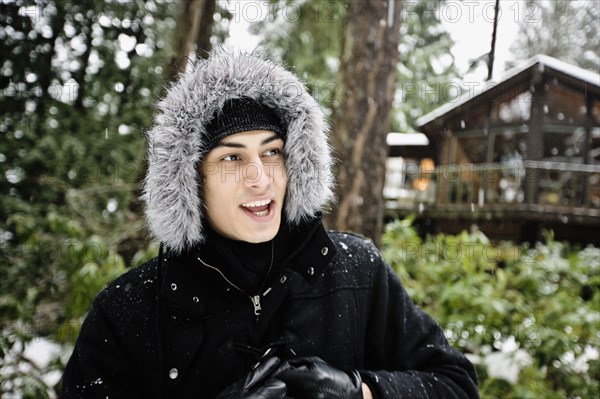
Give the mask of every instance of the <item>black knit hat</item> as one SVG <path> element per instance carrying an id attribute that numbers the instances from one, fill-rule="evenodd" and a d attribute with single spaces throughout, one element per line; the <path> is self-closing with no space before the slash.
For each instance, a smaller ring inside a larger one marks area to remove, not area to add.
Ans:
<path id="1" fill-rule="evenodd" d="M 207 124 L 206 129 L 209 138 L 208 149 L 214 148 L 221 139 L 233 134 L 247 131 L 260 130 L 271 131 L 277 133 L 284 141 L 286 137 L 286 129 L 280 118 L 273 109 L 249 97 L 231 99 L 226 101 L 221 111 L 217 112 L 211 121 Z"/>

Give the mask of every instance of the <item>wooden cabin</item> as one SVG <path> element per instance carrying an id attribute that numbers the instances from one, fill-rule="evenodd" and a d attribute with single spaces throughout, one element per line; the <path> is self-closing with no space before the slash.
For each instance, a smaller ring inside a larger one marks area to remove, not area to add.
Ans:
<path id="1" fill-rule="evenodd" d="M 454 233 L 476 226 L 491 238 L 533 241 L 541 239 L 542 230 L 552 230 L 556 239 L 600 244 L 600 148 L 600 75 L 546 56 L 536 56 L 508 72 L 504 78 L 494 84 L 488 84 L 480 92 L 468 92 L 417 120 L 418 129 L 429 139 L 429 152 L 422 150 L 398 156 L 399 150 L 391 143 L 386 186 L 387 215 L 391 218 L 415 214 L 419 225 L 424 231 Z M 397 178 L 399 166 L 403 177 Z"/>

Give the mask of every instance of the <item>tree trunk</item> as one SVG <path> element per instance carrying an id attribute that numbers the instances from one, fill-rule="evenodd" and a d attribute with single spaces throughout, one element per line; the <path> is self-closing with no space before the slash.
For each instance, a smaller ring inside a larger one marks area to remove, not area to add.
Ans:
<path id="1" fill-rule="evenodd" d="M 493 26 L 493 30 L 491 42 L 491 47 L 488 60 L 488 72 L 487 81 L 491 80 L 493 76 L 493 70 L 495 58 L 496 46 L 498 26 L 499 15 L 500 11 L 500 7 L 499 0 L 496 0 L 495 5 L 495 12 Z"/>
<path id="2" fill-rule="evenodd" d="M 333 113 L 334 132 L 333 143 L 339 163 L 337 169 L 337 193 L 338 207 L 325 217 L 328 227 L 340 230 L 350 230 L 371 238 L 378 246 L 383 228 L 384 205 L 383 194 L 387 148 L 386 137 L 390 127 L 392 103 L 394 97 L 398 58 L 399 54 L 401 0 L 375 0 L 371 1 L 349 1 L 341 49 L 340 79 L 337 95 L 337 105 Z"/>
<path id="3" fill-rule="evenodd" d="M 216 0 L 180 0 L 180 13 L 177 20 L 175 36 L 174 49 L 175 56 L 170 61 L 166 70 L 164 81 L 167 83 L 173 80 L 179 73 L 184 71 L 186 67 L 190 53 L 195 50 L 197 57 L 206 58 L 211 48 L 210 38 L 211 38 L 213 23 L 213 17 L 216 7 Z"/>

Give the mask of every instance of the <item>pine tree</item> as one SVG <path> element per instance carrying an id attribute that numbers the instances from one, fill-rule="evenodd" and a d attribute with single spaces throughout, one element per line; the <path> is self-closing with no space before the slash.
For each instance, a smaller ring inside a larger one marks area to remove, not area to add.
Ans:
<path id="1" fill-rule="evenodd" d="M 263 38 L 257 50 L 272 60 L 282 63 L 292 70 L 305 81 L 310 92 L 321 104 L 331 111 L 337 86 L 337 74 L 339 67 L 340 47 L 343 26 L 342 22 L 346 14 L 347 0 L 309 1 L 303 2 L 271 0 L 263 20 L 250 26 L 251 32 Z"/>
<path id="2" fill-rule="evenodd" d="M 445 103 L 452 100 L 459 92 L 458 76 L 450 50 L 453 44 L 451 37 L 441 24 L 438 12 L 434 12 L 437 7 L 442 7 L 442 2 L 428 0 L 405 1 L 401 29 L 400 58 L 398 66 L 398 91 L 396 97 L 396 117 L 393 121 L 392 129 L 401 132 L 408 132 L 415 131 L 415 120 Z"/>
<path id="3" fill-rule="evenodd" d="M 534 0 L 527 3 L 519 16 L 520 26 L 518 35 L 511 49 L 514 56 L 514 61 L 509 66 L 538 54 L 545 54 L 596 72 L 600 70 L 600 3 L 596 0 Z"/>
<path id="4" fill-rule="evenodd" d="M 143 152 L 143 131 L 148 127 L 161 84 L 163 65 L 167 65 L 168 32 L 174 27 L 175 3 L 151 0 L 123 2 L 19 0 L 0 3 L 0 93 L 2 104 L 0 108 L 0 232 L 0 320 L 3 326 L 0 338 L 3 371 L 0 376 L 0 396 L 48 397 L 42 374 L 63 367 L 59 361 L 44 369 L 11 366 L 10 361 L 27 362 L 21 350 L 34 338 L 60 342 L 70 342 L 77 334 L 81 317 L 87 310 L 93 297 L 104 284 L 121 274 L 132 260 L 120 253 L 120 245 L 142 228 L 142 220 L 128 206 L 139 183 L 136 178 Z"/>

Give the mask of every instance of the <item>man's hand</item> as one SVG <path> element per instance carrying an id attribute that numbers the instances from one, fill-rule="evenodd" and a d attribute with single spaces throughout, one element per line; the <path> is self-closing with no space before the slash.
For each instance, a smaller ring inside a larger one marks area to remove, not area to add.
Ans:
<path id="1" fill-rule="evenodd" d="M 274 378 L 282 381 L 286 384 L 288 395 L 296 399 L 305 399 L 309 398 L 314 399 L 324 398 L 349 399 L 363 399 L 363 386 L 360 375 L 357 371 L 346 373 L 331 366 L 321 359 L 317 357 L 304 357 L 288 359 L 289 369 L 285 369 L 274 374 Z"/>
<path id="2" fill-rule="evenodd" d="M 242 379 L 228 387 L 218 395 L 216 399 L 284 399 L 287 395 L 287 389 L 284 382 L 276 378 L 272 378 L 273 374 L 279 372 L 287 367 L 286 363 L 282 361 L 279 357 L 273 356 L 262 360 Z"/>

